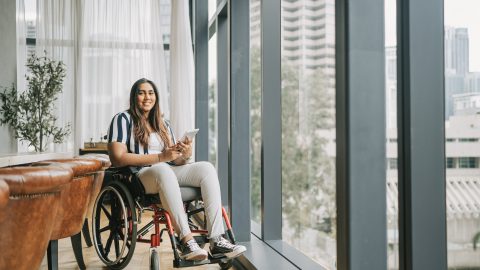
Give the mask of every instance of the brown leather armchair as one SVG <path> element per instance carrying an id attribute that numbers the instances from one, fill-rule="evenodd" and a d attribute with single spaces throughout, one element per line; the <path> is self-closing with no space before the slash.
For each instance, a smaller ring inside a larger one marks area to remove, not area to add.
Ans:
<path id="1" fill-rule="evenodd" d="M 0 180 L 0 222 L 2 221 L 4 216 L 5 216 L 5 207 L 8 203 L 9 197 L 9 190 L 8 186 L 6 182 L 2 180 Z"/>
<path id="2" fill-rule="evenodd" d="M 100 161 L 88 159 L 61 159 L 59 160 L 52 160 L 44 161 L 32 164 L 34 166 L 49 164 L 69 168 L 73 171 L 73 179 L 70 184 L 65 187 L 61 192 L 61 204 L 56 217 L 47 252 L 48 264 L 48 269 L 58 269 L 58 239 L 71 237 L 72 246 L 77 263 L 80 269 L 86 269 L 83 259 L 81 240 L 81 230 L 83 225 L 91 195 L 95 175 L 97 171 L 101 170 L 102 164 Z"/>
<path id="3" fill-rule="evenodd" d="M 87 154 L 76 157 L 78 159 L 92 159 L 100 161 L 102 164 L 102 168 L 95 173 L 91 196 L 86 215 L 82 230 L 82 233 L 87 246 L 91 248 L 92 244 L 89 229 L 89 224 L 88 219 L 91 218 L 95 201 L 102 187 L 103 182 L 105 175 L 105 170 L 112 166 L 108 155 L 104 154 Z"/>
<path id="4" fill-rule="evenodd" d="M 53 227 L 60 203 L 60 192 L 72 179 L 72 170 L 68 168 L 62 168 L 55 166 L 43 166 L 41 167 L 24 167 L 0 168 L 0 178 L 8 184 L 9 194 L 9 198 L 6 206 L 1 210 L 3 218 L 0 222 L 0 269 L 38 269 L 40 265 L 52 233 Z M 3 194 L 0 197 L 0 204 L 5 202 L 5 198 Z"/>

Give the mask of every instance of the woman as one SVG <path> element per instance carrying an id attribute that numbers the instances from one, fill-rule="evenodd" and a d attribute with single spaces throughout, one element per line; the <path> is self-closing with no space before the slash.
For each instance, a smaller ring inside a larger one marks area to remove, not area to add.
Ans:
<path id="1" fill-rule="evenodd" d="M 221 199 L 219 183 L 215 168 L 208 162 L 187 163 L 192 154 L 192 143 L 188 138 L 182 142 L 176 142 L 172 130 L 167 122 L 163 119 L 160 107 L 158 90 L 152 81 L 145 79 L 138 79 L 132 87 L 130 94 L 130 107 L 127 111 L 119 113 L 112 119 L 108 134 L 108 150 L 113 165 L 118 167 L 127 166 L 139 166 L 143 167 L 137 175 L 144 186 L 147 194 L 159 193 L 163 207 L 169 212 L 173 219 L 173 225 L 183 244 L 182 258 L 188 260 L 203 260 L 207 258 L 207 252 L 199 247 L 191 233 L 181 197 L 180 186 L 187 186 L 200 187 L 204 203 L 210 242 L 210 252 L 212 256 L 219 257 L 224 255 L 230 258 L 236 257 L 246 250 L 244 246 L 232 244 L 221 236 L 224 232 L 221 205 Z"/>

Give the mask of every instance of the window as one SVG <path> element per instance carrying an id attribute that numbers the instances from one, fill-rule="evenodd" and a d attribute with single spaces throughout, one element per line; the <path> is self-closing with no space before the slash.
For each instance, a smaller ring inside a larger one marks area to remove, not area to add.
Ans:
<path id="1" fill-rule="evenodd" d="M 215 13 L 217 8 L 217 0 L 208 0 L 208 18 L 211 19 Z"/>
<path id="2" fill-rule="evenodd" d="M 306 25 L 305 28 L 309 30 L 315 30 L 324 29 L 325 27 L 325 25 L 320 25 L 320 24 L 318 25 Z"/>
<path id="3" fill-rule="evenodd" d="M 458 141 L 461 142 L 477 142 L 480 140 L 477 138 L 459 138 Z"/>
<path id="4" fill-rule="evenodd" d="M 218 121 L 217 108 L 218 110 L 217 102 L 217 98 L 218 94 L 217 89 L 217 34 L 214 34 L 210 39 L 208 43 L 208 56 L 209 54 L 208 65 L 208 120 L 209 136 L 208 141 L 209 147 L 209 156 L 208 160 L 217 168 L 217 144 L 218 132 L 217 125 Z"/>
<path id="5" fill-rule="evenodd" d="M 480 108 L 474 106 L 475 95 L 480 91 L 480 85 L 469 84 L 471 78 L 477 77 L 480 71 L 480 59 L 478 55 L 480 51 L 480 19 L 476 10 L 480 9 L 480 2 L 464 0 L 444 0 L 444 54 L 445 76 L 445 107 L 446 119 L 445 123 L 446 141 L 446 184 L 447 203 L 454 202 L 453 197 L 461 207 L 447 207 L 447 241 L 448 269 L 479 269 L 480 263 L 473 250 L 472 245 L 479 245 L 479 241 L 473 242 L 479 231 L 478 226 L 471 227 L 471 224 L 480 224 L 480 211 L 475 207 L 470 207 L 468 202 L 477 200 L 477 196 L 472 193 L 473 187 L 471 183 L 480 180 L 479 175 L 476 171 L 479 167 L 480 147 L 478 125 L 480 121 Z"/>
<path id="6" fill-rule="evenodd" d="M 315 12 L 320 10 L 321 9 L 325 7 L 325 5 L 319 5 L 321 6 L 316 5 L 314 6 L 305 6 L 305 9 L 311 11 Z"/>
<path id="7" fill-rule="evenodd" d="M 36 25 L 36 20 L 37 16 L 36 11 L 37 10 L 36 6 L 37 4 L 35 0 L 26 0 L 25 3 L 25 21 L 26 25 L 27 51 L 27 56 L 29 56 L 35 53 Z"/>
<path id="8" fill-rule="evenodd" d="M 398 147 L 397 128 L 397 67 L 396 14 L 396 0 L 386 0 L 385 5 L 385 95 L 387 123 L 386 138 L 387 177 L 386 181 L 387 187 L 387 256 L 387 265 L 388 269 L 399 269 L 399 251 L 398 200 L 398 155 L 397 151 Z"/>
<path id="9" fill-rule="evenodd" d="M 293 7 L 284 6 L 283 9 L 283 11 L 288 12 L 292 12 L 290 13 L 296 12 L 300 9 L 299 8 L 295 6 Z M 291 1 L 294 2 L 296 1 Z"/>
<path id="10" fill-rule="evenodd" d="M 282 239 L 289 244 L 328 269 L 335 269 L 336 247 L 336 239 L 335 230 L 336 226 L 335 161 L 335 93 L 335 88 L 329 82 L 335 79 L 335 74 L 326 69 L 326 65 L 316 65 L 315 60 L 309 57 L 302 57 L 294 61 L 288 56 L 292 53 L 296 55 L 315 55 L 319 58 L 328 54 L 335 54 L 333 50 L 325 51 L 326 40 L 334 40 L 334 24 L 328 21 L 334 22 L 334 14 L 329 14 L 320 6 L 308 6 L 302 1 L 292 2 L 288 7 L 298 7 L 305 17 L 307 13 L 311 18 L 318 18 L 327 17 L 331 20 L 317 21 L 313 27 L 303 20 L 297 29 L 285 28 L 288 6 L 282 1 L 282 9 L 281 19 L 282 27 L 281 40 L 288 40 L 289 37 L 302 35 L 302 29 L 326 29 L 326 34 L 322 35 L 317 39 L 300 39 L 297 47 L 289 47 L 286 42 L 282 43 L 281 77 L 282 136 Z M 333 0 L 326 1 L 333 4 Z"/>
<path id="11" fill-rule="evenodd" d="M 261 132 L 262 110 L 262 102 L 261 87 L 262 83 L 261 78 L 261 44 L 260 35 L 253 36 L 250 39 L 250 74 L 251 78 L 250 83 L 250 114 L 251 136 L 251 144 L 250 148 L 251 158 L 251 209 L 252 231 L 260 237 L 261 231 L 261 153 L 262 134 Z M 260 5 L 260 0 L 250 0 L 250 27 L 260 24 L 260 9 L 255 8 Z"/>
<path id="12" fill-rule="evenodd" d="M 388 169 L 393 170 L 397 170 L 398 168 L 398 158 L 388 158 Z"/>
<path id="13" fill-rule="evenodd" d="M 290 22 L 295 22 L 299 20 L 299 17 L 285 17 L 285 21 Z"/>
<path id="14" fill-rule="evenodd" d="M 311 35 L 313 36 L 307 35 L 306 38 L 312 40 L 318 40 L 325 37 L 323 36 L 325 35 Z"/>
<path id="15" fill-rule="evenodd" d="M 305 18 L 309 20 L 315 21 L 325 18 L 325 16 L 323 15 L 319 15 L 315 16 L 306 16 Z"/>
<path id="16" fill-rule="evenodd" d="M 311 50 L 318 50 L 324 47 L 322 46 L 324 45 L 318 44 L 316 45 L 308 45 L 307 44 L 306 49 Z M 325 38 L 325 35 L 322 35 L 318 36 L 318 40 L 319 39 Z"/>
<path id="17" fill-rule="evenodd" d="M 450 158 L 446 158 L 446 165 L 447 169 L 451 169 L 456 167 L 456 158 L 452 158 L 448 157 Z"/>
<path id="18" fill-rule="evenodd" d="M 285 40 L 291 41 L 295 41 L 299 40 L 299 36 L 292 36 L 290 37 L 285 37 Z"/>
<path id="19" fill-rule="evenodd" d="M 458 160 L 459 168 L 478 168 L 478 161 L 477 163 L 478 158 L 472 157 L 459 157 Z"/>
<path id="20" fill-rule="evenodd" d="M 289 51 L 295 51 L 295 52 L 299 50 L 299 46 L 286 46 L 282 49 Z"/>
<path id="21" fill-rule="evenodd" d="M 286 26 L 282 28 L 286 31 L 295 32 L 299 33 L 297 32 L 299 29 L 299 28 L 298 26 Z"/>

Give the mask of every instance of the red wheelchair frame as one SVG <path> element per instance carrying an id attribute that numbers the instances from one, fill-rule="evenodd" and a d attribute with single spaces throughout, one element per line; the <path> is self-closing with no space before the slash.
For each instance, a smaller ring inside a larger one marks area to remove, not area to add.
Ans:
<path id="1" fill-rule="evenodd" d="M 219 264 L 222 269 L 227 269 L 231 267 L 232 261 L 226 257 L 214 258 L 209 255 L 208 259 L 201 261 L 191 261 L 182 259 L 178 251 L 180 241 L 175 234 L 170 214 L 160 206 L 159 195 L 146 195 L 142 184 L 130 168 L 112 168 L 107 171 L 112 176 L 112 180 L 103 187 L 96 200 L 93 213 L 92 230 L 95 249 L 101 260 L 111 269 L 121 269 L 128 265 L 133 255 L 136 243 L 150 243 L 150 269 L 159 270 L 159 256 L 156 248 L 162 243 L 162 234 L 166 231 L 169 236 L 174 257 L 173 266 L 177 268 L 195 266 L 206 264 Z M 198 208 L 198 203 L 201 198 L 197 194 L 184 201 L 184 205 L 192 233 L 197 234 L 193 237 L 202 248 L 208 241 L 207 236 L 208 232 L 205 228 L 205 215 L 203 207 Z M 225 238 L 235 245 L 235 239 L 226 210 L 222 206 L 222 215 L 227 228 Z M 153 211 L 152 220 L 137 231 L 137 225 L 141 219 L 141 214 L 145 211 Z M 203 229 L 192 220 L 193 216 L 203 212 Z M 115 253 L 109 254 L 113 244 Z M 102 224 L 102 220 L 108 221 L 108 225 Z M 144 237 L 152 231 L 149 239 Z M 164 229 L 159 229 L 162 224 L 166 225 Z M 197 207 L 192 204 L 197 201 Z M 108 234 L 107 238 L 102 237 Z"/>

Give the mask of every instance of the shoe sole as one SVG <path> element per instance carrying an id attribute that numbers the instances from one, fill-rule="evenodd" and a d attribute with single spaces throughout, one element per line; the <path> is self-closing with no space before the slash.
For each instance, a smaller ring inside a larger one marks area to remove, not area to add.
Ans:
<path id="1" fill-rule="evenodd" d="M 210 251 L 210 254 L 212 257 L 217 259 L 218 258 L 227 257 L 228 259 L 232 259 L 237 257 L 244 253 L 246 251 L 246 247 L 241 246 L 235 250 L 229 253 L 212 254 Z"/>
<path id="2" fill-rule="evenodd" d="M 197 261 L 202 261 L 207 259 L 208 257 L 208 253 L 197 252 L 197 253 L 192 252 L 192 253 L 187 254 L 179 257 L 181 258 L 181 259 Z"/>

